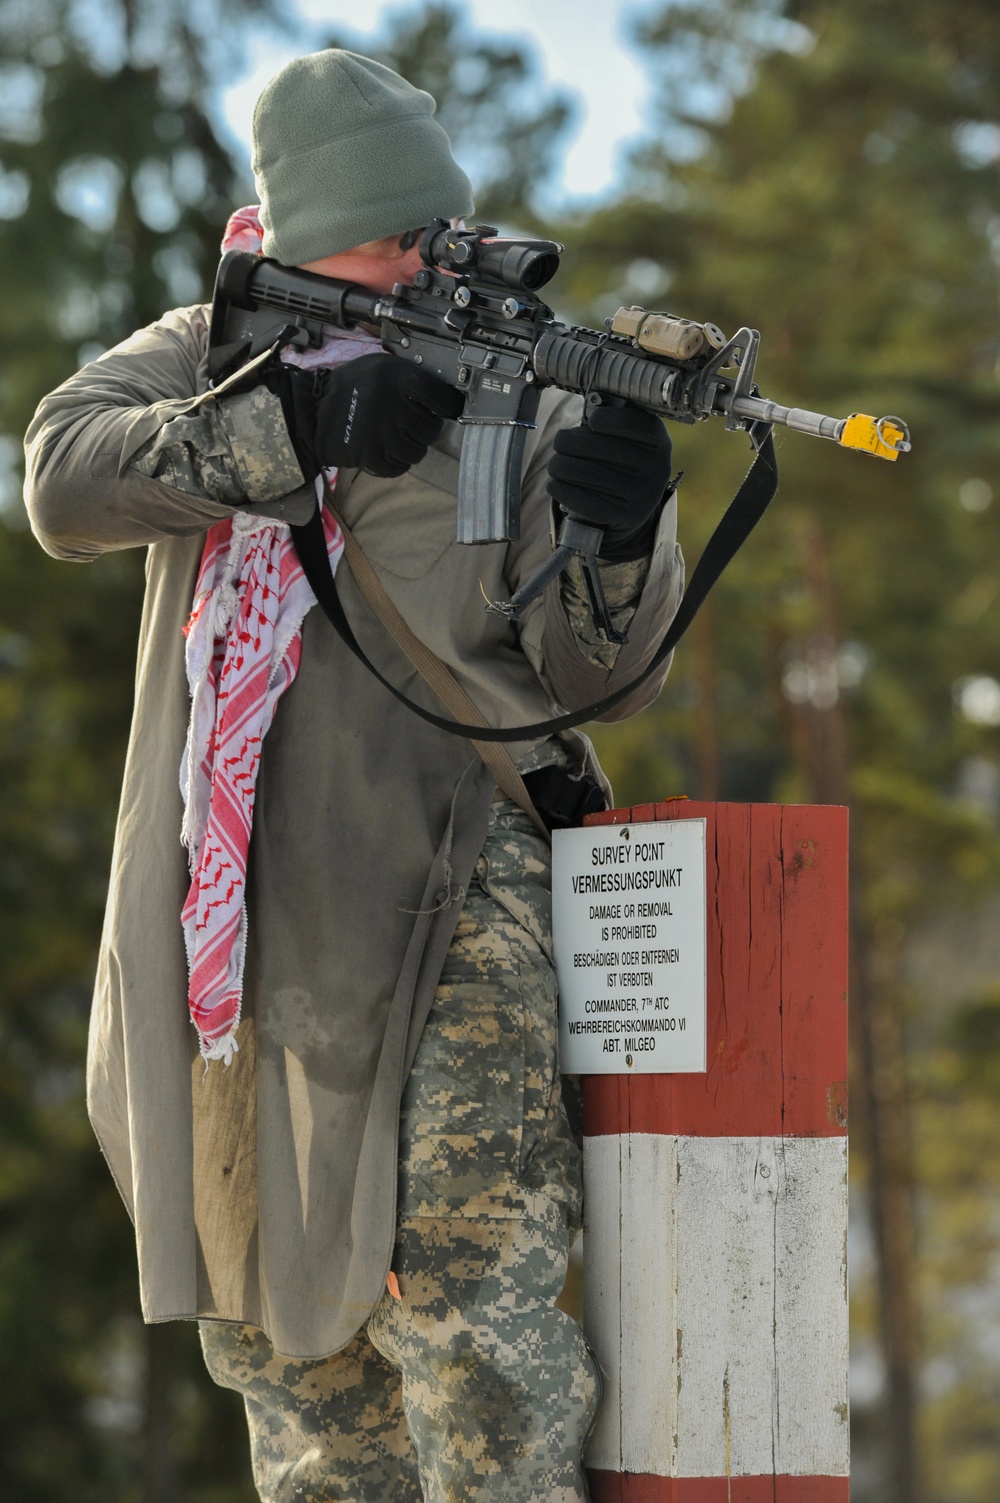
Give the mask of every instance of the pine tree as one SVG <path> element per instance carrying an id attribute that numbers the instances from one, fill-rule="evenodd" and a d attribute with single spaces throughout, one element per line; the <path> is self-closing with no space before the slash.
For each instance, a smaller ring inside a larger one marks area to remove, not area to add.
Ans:
<path id="1" fill-rule="evenodd" d="M 0 505 L 0 852 L 0 1117 L 4 1125 L 0 1154 L 0 1447 L 5 1495 L 39 1503 L 70 1493 L 82 1503 L 141 1497 L 144 1503 L 172 1503 L 187 1472 L 187 1498 L 246 1503 L 253 1496 L 239 1405 L 202 1374 L 194 1329 L 144 1329 L 139 1319 L 132 1229 L 85 1121 L 82 1070 L 90 992 L 130 710 L 143 559 L 138 553 L 111 554 L 84 570 L 47 560 L 26 530 L 20 499 L 20 437 L 38 399 L 79 365 L 175 303 L 199 300 L 210 290 L 224 218 L 242 197 L 242 168 L 232 160 L 208 114 L 208 87 L 243 22 L 269 7 L 258 1 L 109 3 L 97 9 L 72 0 L 6 0 L 0 7 L 0 258 L 5 270 L 0 329 L 5 355 L 0 381 Z"/>
<path id="2" fill-rule="evenodd" d="M 867 1189 L 881 1249 L 881 1283 L 859 1282 L 857 1338 L 882 1325 L 887 1381 L 880 1405 L 855 1408 L 860 1498 L 983 1500 L 997 1493 L 996 1374 L 957 1309 L 986 1298 L 989 1258 L 996 1255 L 996 1157 L 980 1127 L 988 1073 L 967 1103 L 956 1084 L 970 1068 L 968 1039 L 990 1034 L 995 998 L 971 998 L 967 1021 L 931 1048 L 937 1021 L 907 983 L 906 952 L 931 912 L 972 906 L 996 886 L 1000 847 L 988 797 L 970 802 L 971 776 L 996 784 L 1000 618 L 995 607 L 1000 441 L 996 417 L 999 86 L 997 30 L 979 0 L 903 5 L 891 0 L 692 4 L 679 0 L 647 19 L 639 34 L 659 87 L 660 128 L 634 157 L 632 182 L 619 201 L 559 237 L 572 241 L 571 294 L 592 323 L 620 299 L 763 330 L 759 386 L 776 400 L 828 412 L 899 412 L 912 424 L 914 452 L 889 467 L 792 434 L 779 436 L 782 484 L 772 510 L 718 589 L 713 613 L 682 647 L 662 701 L 638 720 L 598 737 L 621 801 L 679 792 L 851 803 L 854 851 L 856 1072 L 854 1082 L 857 1191 Z M 682 542 L 695 555 L 749 456 L 739 442 L 711 422 L 696 431 L 673 428 L 677 460 L 687 471 L 680 502 Z M 935 1399 L 921 1399 L 922 1372 L 956 1370 Z M 920 1296 L 947 1290 L 950 1269 L 958 1285 L 940 1310 Z M 976 1242 L 973 1258 L 946 1229 L 958 1225 Z M 991 1386 L 972 1395 L 971 1373 Z"/>

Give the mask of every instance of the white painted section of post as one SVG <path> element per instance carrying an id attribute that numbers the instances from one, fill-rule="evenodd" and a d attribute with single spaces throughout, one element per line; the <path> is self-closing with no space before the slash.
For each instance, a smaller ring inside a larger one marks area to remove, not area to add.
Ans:
<path id="1" fill-rule="evenodd" d="M 593 1209 L 584 1240 L 587 1333 L 607 1376 L 607 1394 L 586 1459 L 591 1468 L 663 1476 L 848 1476 L 847 1144 L 845 1138 L 695 1137 L 633 1133 L 585 1139 L 586 1200 Z"/>
<path id="2" fill-rule="evenodd" d="M 585 1205 L 600 1208 L 587 1222 L 584 1238 L 585 1331 L 604 1371 L 606 1387 L 597 1425 L 587 1451 L 588 1466 L 641 1473 L 658 1470 L 645 1464 L 651 1448 L 660 1458 L 666 1439 L 676 1431 L 676 1258 L 674 1212 L 677 1169 L 677 1137 L 633 1134 L 585 1138 Z"/>

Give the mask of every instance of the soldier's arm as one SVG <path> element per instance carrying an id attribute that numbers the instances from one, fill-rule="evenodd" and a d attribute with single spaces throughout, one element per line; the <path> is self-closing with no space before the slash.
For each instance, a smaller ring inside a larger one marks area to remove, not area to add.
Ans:
<path id="1" fill-rule="evenodd" d="M 130 469 L 185 494 L 206 497 L 230 508 L 276 501 L 306 484 L 290 442 L 279 401 L 266 387 L 258 386 L 249 391 L 216 399 L 204 398 L 193 408 L 169 419 L 127 461 Z"/>
<path id="2" fill-rule="evenodd" d="M 58 557 L 85 562 L 106 551 L 202 532 L 237 506 L 268 507 L 279 515 L 301 510 L 289 520 L 302 520 L 315 501 L 312 486 L 306 486 L 288 441 L 277 399 L 259 388 L 218 399 L 206 391 L 204 360 L 207 343 L 206 308 L 178 309 L 84 367 L 41 402 L 26 436 L 26 501 L 33 528 L 45 549 Z"/>
<path id="3" fill-rule="evenodd" d="M 676 540 L 677 501 L 673 495 L 662 510 L 650 555 L 635 561 L 601 565 L 602 580 L 615 627 L 629 634 L 628 644 L 609 644 L 594 627 L 580 567 L 574 563 L 525 612 L 520 624 L 522 646 L 557 704 L 569 709 L 598 700 L 633 679 L 649 662 L 679 606 L 684 580 L 683 558 Z M 555 431 L 580 421 L 582 399 L 551 392 L 543 395 L 537 428 L 531 437 L 522 486 L 522 536 L 509 550 L 508 579 L 512 593 L 529 578 L 555 544 L 553 510 L 546 486 L 548 460 Z M 656 698 L 669 669 L 669 661 L 609 715 L 612 720 L 626 717 Z"/>

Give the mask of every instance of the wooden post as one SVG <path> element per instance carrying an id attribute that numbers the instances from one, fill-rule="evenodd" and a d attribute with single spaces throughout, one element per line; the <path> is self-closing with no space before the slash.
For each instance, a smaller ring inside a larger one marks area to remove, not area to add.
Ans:
<path id="1" fill-rule="evenodd" d="M 841 807 L 672 802 L 598 814 L 588 824 L 705 817 L 707 823 L 708 1075 L 610 1075 L 585 1077 L 585 1148 L 584 1325 L 609 1382 L 587 1457 L 593 1503 L 846 1503 L 849 1498 L 846 1083 L 847 1075 L 847 810 Z"/>

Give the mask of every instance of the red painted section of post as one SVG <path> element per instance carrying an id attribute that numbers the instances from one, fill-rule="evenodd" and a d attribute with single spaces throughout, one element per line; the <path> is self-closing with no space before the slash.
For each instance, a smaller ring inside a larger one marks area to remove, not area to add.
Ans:
<path id="1" fill-rule="evenodd" d="M 750 1477 L 674 1478 L 590 1470 L 588 1474 L 592 1503 L 849 1503 L 850 1479 L 846 1477 Z"/>
<path id="2" fill-rule="evenodd" d="M 708 1075 L 587 1076 L 585 1090 L 585 1134 L 652 1132 L 713 1136 L 749 1135 L 810 1137 L 841 1136 L 846 1130 L 847 1084 L 847 811 L 841 807 L 704 803 L 675 800 L 592 815 L 587 824 L 706 818 L 708 882 Z"/>

